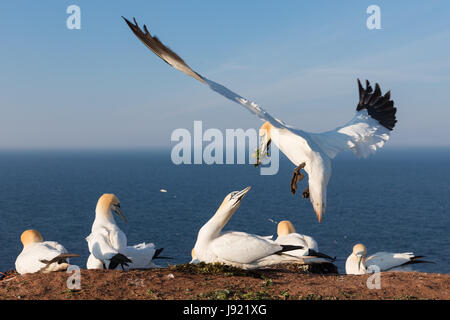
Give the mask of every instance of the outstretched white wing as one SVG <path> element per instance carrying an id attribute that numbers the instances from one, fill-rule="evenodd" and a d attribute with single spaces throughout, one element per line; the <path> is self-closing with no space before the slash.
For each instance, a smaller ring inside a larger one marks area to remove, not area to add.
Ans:
<path id="1" fill-rule="evenodd" d="M 153 52 L 171 66 L 180 71 L 209 86 L 214 91 L 236 103 L 241 105 L 264 121 L 269 121 L 274 126 L 280 128 L 284 128 L 287 126 L 280 120 L 273 117 L 264 110 L 257 104 L 243 97 L 220 84 L 208 79 L 196 72 L 187 65 L 182 58 L 161 42 L 156 36 L 152 36 L 145 25 L 143 27 L 143 32 L 134 18 L 134 24 L 125 18 L 122 17 L 136 36 Z"/>
<path id="2" fill-rule="evenodd" d="M 329 158 L 333 158 L 341 151 L 351 149 L 358 157 L 366 157 L 375 152 L 377 148 L 381 148 L 389 138 L 389 133 L 394 127 L 396 122 L 395 115 L 396 111 L 390 98 L 390 92 L 381 97 L 381 91 L 377 83 L 373 93 L 368 80 L 366 89 L 363 89 L 358 79 L 360 99 L 355 117 L 345 125 L 334 130 L 318 134 L 295 129 L 269 114 L 257 104 L 243 97 L 220 84 L 206 78 L 190 68 L 185 61 L 159 40 L 156 36 L 152 36 L 144 24 L 142 31 L 134 18 L 134 23 L 123 17 L 126 22 L 135 35 L 152 51 L 167 63 L 178 70 L 209 86 L 212 90 L 241 105 L 261 119 L 269 122 L 277 128 L 285 128 L 304 138 L 309 144 L 313 141 Z"/>
<path id="3" fill-rule="evenodd" d="M 389 138 L 390 132 L 394 127 L 397 121 L 395 116 L 396 110 L 394 103 L 390 98 L 390 91 L 382 97 L 380 87 L 376 83 L 374 92 L 367 79 L 365 90 L 358 79 L 360 100 L 357 106 L 357 112 L 353 119 L 343 126 L 327 132 L 317 134 L 315 133 L 306 133 L 325 153 L 328 157 L 332 159 L 340 152 L 350 149 L 359 157 L 366 157 L 374 153 L 377 149 L 382 147 Z"/>

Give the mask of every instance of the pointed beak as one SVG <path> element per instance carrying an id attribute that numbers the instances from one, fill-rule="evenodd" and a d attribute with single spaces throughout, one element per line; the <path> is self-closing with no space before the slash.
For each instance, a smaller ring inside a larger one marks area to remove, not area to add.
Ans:
<path id="1" fill-rule="evenodd" d="M 256 161 L 255 166 L 257 166 L 261 163 L 261 159 L 267 156 L 268 154 L 268 152 L 271 141 L 270 138 L 267 142 L 266 134 L 265 134 L 261 136 L 260 137 L 260 143 L 259 147 L 256 152 Z"/>
<path id="2" fill-rule="evenodd" d="M 240 191 L 234 195 L 233 194 L 233 199 L 236 199 L 236 201 L 240 201 L 251 188 L 249 185 L 248 187 Z"/>
<path id="3" fill-rule="evenodd" d="M 127 219 L 123 213 L 120 208 L 120 206 L 114 205 L 113 207 L 113 211 L 119 216 L 126 222 L 127 222 Z"/>
<path id="4" fill-rule="evenodd" d="M 361 268 L 361 265 L 363 258 L 362 254 L 357 254 L 358 260 L 358 270 L 362 269 Z"/>

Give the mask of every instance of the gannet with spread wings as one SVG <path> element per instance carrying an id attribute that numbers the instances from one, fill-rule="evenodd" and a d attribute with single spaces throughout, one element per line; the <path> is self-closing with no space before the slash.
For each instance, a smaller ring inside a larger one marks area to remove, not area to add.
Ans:
<path id="1" fill-rule="evenodd" d="M 290 126 L 278 119 L 273 117 L 255 103 L 246 99 L 238 94 L 215 82 L 210 80 L 191 69 L 178 55 L 166 46 L 157 37 L 152 36 L 144 24 L 142 31 L 134 18 L 134 24 L 125 18 L 123 18 L 136 36 L 152 51 L 167 63 L 178 70 L 209 86 L 212 90 L 241 105 L 264 121 L 259 131 L 260 139 L 260 147 L 257 152 L 257 164 L 261 163 L 260 158 L 266 156 L 271 142 L 275 143 L 278 147 L 296 166 L 290 183 L 291 193 L 296 194 L 297 184 L 305 177 L 300 170 L 302 169 L 308 173 L 308 186 L 303 193 L 303 198 L 310 198 L 317 217 L 320 223 L 327 206 L 326 195 L 327 187 L 331 174 L 331 161 L 339 152 L 350 149 L 359 157 L 366 157 L 382 147 L 389 138 L 390 132 L 396 124 L 396 109 L 393 102 L 390 98 L 390 91 L 383 95 L 377 83 L 374 90 L 366 79 L 365 89 L 358 79 L 359 95 L 359 101 L 356 108 L 356 115 L 346 124 L 333 130 L 321 133 L 310 133 Z"/>

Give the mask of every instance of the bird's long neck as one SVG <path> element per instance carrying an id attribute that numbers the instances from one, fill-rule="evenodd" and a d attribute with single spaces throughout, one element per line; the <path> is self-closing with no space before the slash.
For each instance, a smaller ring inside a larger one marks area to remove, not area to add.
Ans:
<path id="1" fill-rule="evenodd" d="M 93 226 L 93 228 L 98 225 L 107 226 L 116 226 L 116 223 L 114 217 L 112 213 L 109 205 L 99 204 L 98 204 L 95 211 L 96 214 Z"/>
<path id="2" fill-rule="evenodd" d="M 270 130 L 270 137 L 271 143 L 272 143 L 278 147 L 282 152 L 284 152 L 282 149 L 280 142 L 280 132 L 278 128 L 272 126 Z"/>
<path id="3" fill-rule="evenodd" d="M 217 237 L 228 222 L 231 218 L 237 208 L 233 209 L 225 208 L 224 209 L 222 204 L 216 212 L 212 218 L 199 230 L 198 240 L 203 241 L 209 241 Z"/>

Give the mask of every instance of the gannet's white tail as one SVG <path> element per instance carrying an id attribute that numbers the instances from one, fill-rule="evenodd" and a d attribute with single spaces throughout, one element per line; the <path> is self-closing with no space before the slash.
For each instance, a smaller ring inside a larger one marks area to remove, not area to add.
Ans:
<path id="1" fill-rule="evenodd" d="M 149 268 L 153 267 L 152 260 L 155 254 L 156 250 L 154 243 L 143 243 L 133 246 L 128 246 L 123 254 L 132 260 L 127 269 L 142 269 Z"/>

